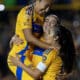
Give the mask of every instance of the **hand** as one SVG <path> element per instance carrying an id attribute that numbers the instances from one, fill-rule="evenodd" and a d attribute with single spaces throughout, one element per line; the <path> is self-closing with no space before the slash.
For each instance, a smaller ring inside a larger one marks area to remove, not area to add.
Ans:
<path id="1" fill-rule="evenodd" d="M 17 66 L 21 66 L 22 65 L 21 61 L 20 61 L 18 56 L 16 54 L 16 57 L 10 56 L 9 59 L 13 65 Z"/>
<path id="2" fill-rule="evenodd" d="M 50 29 L 47 25 L 43 25 L 43 31 L 48 35 L 49 35 Z"/>
<path id="3" fill-rule="evenodd" d="M 60 48 L 61 48 L 59 44 L 55 44 L 48 47 L 51 49 L 60 50 Z"/>
<path id="4" fill-rule="evenodd" d="M 18 35 L 14 35 L 11 40 L 10 43 L 10 48 L 12 48 L 13 44 L 16 44 L 17 46 L 23 43 L 23 40 L 21 38 L 20 39 Z"/>

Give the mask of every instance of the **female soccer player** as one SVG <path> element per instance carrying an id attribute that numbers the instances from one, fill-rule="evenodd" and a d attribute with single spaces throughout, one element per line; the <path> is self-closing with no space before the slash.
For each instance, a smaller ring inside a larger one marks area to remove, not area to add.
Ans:
<path id="1" fill-rule="evenodd" d="M 15 65 L 18 66 L 17 74 L 16 75 L 18 79 L 19 80 L 27 80 L 25 79 L 29 80 L 40 79 L 41 77 L 41 80 L 43 79 L 44 80 L 56 80 L 56 77 L 59 73 L 62 65 L 62 61 L 60 57 L 58 56 L 59 54 L 59 50 L 51 49 L 47 49 L 47 50 L 37 47 L 35 47 L 34 50 L 33 54 L 32 61 L 29 65 L 27 62 L 27 60 L 25 57 L 24 62 L 20 62 L 18 57 L 14 58 L 16 57 L 12 57 L 10 58 Z M 47 17 L 46 18 L 43 26 L 44 36 L 43 35 L 42 40 L 46 42 L 47 43 L 54 45 L 57 45 L 59 47 L 58 39 L 57 30 L 58 26 L 57 21 L 58 23 L 58 17 L 55 15 L 51 15 Z M 29 76 L 30 75 L 34 78 L 32 79 L 28 78 L 31 76 Z M 23 69 L 22 70 L 22 71 L 19 70 Z M 24 59 L 24 56 L 23 57 Z"/>
<path id="2" fill-rule="evenodd" d="M 18 53 L 23 55 L 27 50 L 28 52 L 26 53 L 29 53 L 33 51 L 32 49 L 33 49 L 32 45 L 31 47 L 30 44 L 34 44 L 35 45 L 46 49 L 50 48 L 54 48 L 55 47 L 51 45 L 41 41 L 41 40 L 38 39 L 43 32 L 42 27 L 44 20 L 44 14 L 48 11 L 50 6 L 52 2 L 52 0 L 35 0 L 35 1 L 34 3 L 23 8 L 21 10 L 18 15 L 17 19 L 16 28 L 15 34 L 19 36 L 23 41 L 23 43 L 18 45 L 14 44 L 13 45 L 13 46 L 9 54 L 8 58 L 11 56 L 14 56 Z M 8 64 L 10 68 L 10 64 L 9 61 L 10 63 L 9 59 L 8 60 Z M 15 72 L 15 68 L 11 69 Z"/>

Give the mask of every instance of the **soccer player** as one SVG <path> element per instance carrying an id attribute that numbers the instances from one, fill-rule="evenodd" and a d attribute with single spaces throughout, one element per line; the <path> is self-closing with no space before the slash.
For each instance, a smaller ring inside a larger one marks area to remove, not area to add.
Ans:
<path id="1" fill-rule="evenodd" d="M 48 11 L 50 6 L 51 6 L 52 0 L 35 0 L 35 2 L 33 4 L 26 6 L 23 8 L 21 10 L 18 15 L 17 19 L 16 28 L 15 34 L 19 36 L 23 41 L 23 43 L 19 45 L 13 44 L 13 46 L 9 54 L 8 58 L 11 57 L 9 56 L 14 56 L 18 53 L 19 54 L 24 55 L 25 52 L 28 51 L 27 53 L 29 53 L 33 51 L 33 47 L 29 45 L 31 44 L 31 45 L 33 44 L 42 48 L 46 49 L 50 48 L 54 48 L 54 46 L 50 44 L 48 44 L 38 39 L 43 32 L 42 26 L 44 21 L 44 14 Z M 13 68 L 11 68 L 14 72 L 14 74 L 16 70 L 13 66 Z M 9 58 L 8 61 L 9 68 L 11 67 L 9 61 L 10 63 Z M 23 61 L 22 58 L 21 60 Z"/>
<path id="2" fill-rule="evenodd" d="M 41 77 L 41 80 L 43 79 L 44 80 L 56 80 L 56 77 L 59 73 L 62 65 L 62 61 L 60 57 L 58 56 L 59 54 L 59 50 L 51 49 L 47 49 L 47 50 L 37 47 L 35 47 L 34 50 L 32 60 L 32 64 L 28 65 L 28 64 L 27 62 L 25 58 L 24 62 L 25 61 L 24 63 L 19 61 L 19 58 L 18 57 L 14 58 L 16 57 L 11 57 L 12 62 L 19 67 L 23 69 L 23 73 L 20 77 L 19 75 L 20 79 L 22 76 L 22 80 L 27 80 L 25 79 L 29 80 L 28 79 L 30 80 L 32 79 L 29 79 L 27 73 L 33 77 L 33 80 L 36 79 L 40 79 Z M 57 32 L 58 24 L 57 26 L 58 17 L 55 15 L 48 15 L 50 16 L 46 17 L 43 28 L 44 33 L 44 37 L 43 35 L 42 40 L 43 40 L 47 43 L 54 45 L 57 45 L 59 48 L 58 37 Z M 32 67 L 33 65 L 33 69 Z M 20 71 L 19 72 L 20 74 Z"/>

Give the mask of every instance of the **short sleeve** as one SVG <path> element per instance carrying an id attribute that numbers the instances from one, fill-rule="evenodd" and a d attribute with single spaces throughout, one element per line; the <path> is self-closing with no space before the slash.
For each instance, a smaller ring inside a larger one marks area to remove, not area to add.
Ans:
<path id="1" fill-rule="evenodd" d="M 43 61 L 48 67 L 50 63 L 54 60 L 55 60 L 55 59 L 58 54 L 58 52 L 54 50 L 48 51 L 47 49 L 46 51 L 43 55 L 42 61 Z"/>
<path id="2" fill-rule="evenodd" d="M 17 21 L 20 22 L 17 24 L 19 24 L 21 29 L 33 28 L 32 27 L 32 14 L 27 12 L 29 11 L 25 9 L 24 9 L 19 13 Z"/>

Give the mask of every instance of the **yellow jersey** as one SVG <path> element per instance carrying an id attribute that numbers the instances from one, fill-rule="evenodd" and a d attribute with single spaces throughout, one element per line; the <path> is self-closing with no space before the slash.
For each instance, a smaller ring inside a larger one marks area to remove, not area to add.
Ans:
<path id="1" fill-rule="evenodd" d="M 28 56 L 24 57 L 24 56 L 27 50 L 28 52 L 27 53 L 33 52 L 31 51 L 33 50 L 29 48 L 28 43 L 25 38 L 23 31 L 24 29 L 31 28 L 33 33 L 42 33 L 42 27 L 43 21 L 43 17 L 42 17 L 35 12 L 33 11 L 32 6 L 33 5 L 29 5 L 29 6 L 22 8 L 17 17 L 16 27 L 15 34 L 19 36 L 23 41 L 24 43 L 19 45 L 18 47 L 16 44 L 13 44 L 13 46 L 10 52 L 9 53 L 7 63 L 8 61 L 8 65 L 10 69 L 14 74 L 15 76 L 18 75 L 19 75 L 18 77 L 23 73 L 21 72 L 22 73 L 20 74 L 18 72 L 19 68 L 15 66 L 11 65 L 9 58 L 11 56 L 15 56 L 17 52 L 18 55 L 19 54 L 21 62 L 22 62 L 28 63 L 26 65 L 28 65 L 29 62 L 30 65 L 31 62 L 25 58 L 29 57 Z M 21 78 L 17 79 L 20 80 L 27 80 L 24 78 L 26 78 L 25 73 L 24 71 L 23 74 L 25 77 Z M 27 78 L 28 80 L 32 80 L 31 75 L 30 77 L 28 76 Z M 23 70 L 21 68 L 20 71 L 21 71 Z M 29 77 L 29 79 L 28 78 Z"/>
<path id="2" fill-rule="evenodd" d="M 44 61 L 42 54 L 43 54 L 44 50 L 37 50 L 38 52 L 40 51 L 40 55 L 37 55 L 35 51 L 36 49 L 34 49 L 34 53 L 32 49 L 29 49 L 27 41 L 25 39 L 24 32 L 23 34 L 23 29 L 30 28 L 32 28 L 33 33 L 34 32 L 39 32 L 39 34 L 42 30 L 42 27 L 41 27 L 43 23 L 43 17 L 42 17 L 39 15 L 35 13 L 34 14 L 32 17 L 31 11 L 32 12 L 30 5 L 29 7 L 24 7 L 20 12 L 18 15 L 17 19 L 16 28 L 15 34 L 19 35 L 20 38 L 23 39 L 24 43 L 19 45 L 20 46 L 18 46 L 14 44 L 12 49 L 9 54 L 8 59 L 8 65 L 10 69 L 14 74 L 17 78 L 17 80 L 34 80 L 34 78 L 33 78 L 20 68 L 12 65 L 9 60 L 9 56 L 15 56 L 17 52 L 18 54 L 19 52 L 19 55 L 21 62 L 25 64 L 26 65 L 32 65 L 32 63 L 34 67 L 36 67 L 39 62 Z M 50 55 L 48 55 L 44 58 L 48 58 L 44 60 L 47 62 L 45 63 L 48 67 L 49 63 L 50 65 L 48 69 L 43 77 L 43 80 L 55 80 L 56 75 L 59 73 L 62 63 L 61 58 L 59 56 L 55 56 L 58 54 L 53 50 L 51 52 L 47 52 L 52 54 Z M 29 53 L 33 52 L 32 62 L 29 60 L 28 56 L 25 55 L 27 54 L 31 54 Z M 50 77 L 51 75 L 54 77 Z M 55 74 L 53 75 L 51 74 Z M 32 19 L 33 18 L 33 21 Z M 53 54 L 55 55 L 52 55 Z"/>
<path id="3" fill-rule="evenodd" d="M 37 66 L 39 62 L 41 62 L 45 63 L 48 68 L 47 69 L 44 75 L 43 75 L 41 80 L 56 80 L 57 75 L 60 73 L 62 65 L 62 59 L 57 55 L 59 55 L 57 51 L 56 50 L 52 50 L 48 49 L 49 50 L 45 50 L 41 48 L 39 48 L 38 47 L 34 49 L 33 55 L 32 62 L 35 67 Z M 45 53 L 45 54 L 44 55 L 44 53 Z"/>

